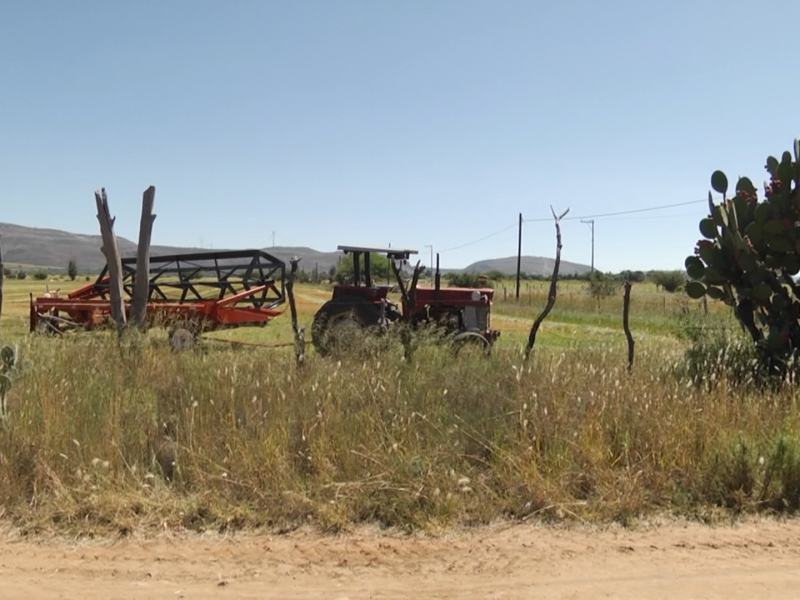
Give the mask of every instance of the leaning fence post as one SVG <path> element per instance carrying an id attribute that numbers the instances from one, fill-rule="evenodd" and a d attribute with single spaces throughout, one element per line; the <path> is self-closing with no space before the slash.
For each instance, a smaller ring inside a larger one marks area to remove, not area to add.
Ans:
<path id="1" fill-rule="evenodd" d="M 632 368 L 634 360 L 634 347 L 635 343 L 629 328 L 629 311 L 630 301 L 631 283 L 627 280 L 624 284 L 623 311 L 623 328 L 627 339 L 628 349 L 628 371 L 630 372 Z"/>
<path id="2" fill-rule="evenodd" d="M 4 270 L 4 266 L 2 258 L 2 250 L 0 247 L 0 318 L 2 314 L 3 296 L 3 288 Z"/>
<path id="3" fill-rule="evenodd" d="M 305 328 L 299 328 L 297 320 L 297 312 L 293 290 L 294 282 L 300 258 L 293 256 L 290 260 L 291 267 L 289 276 L 286 283 L 286 292 L 288 297 L 295 343 L 295 355 L 298 366 L 303 366 L 305 358 Z"/>

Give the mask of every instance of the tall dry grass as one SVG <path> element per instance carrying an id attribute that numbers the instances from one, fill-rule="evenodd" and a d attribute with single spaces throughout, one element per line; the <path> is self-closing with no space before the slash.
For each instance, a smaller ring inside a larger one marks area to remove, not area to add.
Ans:
<path id="1" fill-rule="evenodd" d="M 720 511 L 795 510 L 800 504 L 800 421 L 793 389 L 766 392 L 729 386 L 724 376 L 702 389 L 676 374 L 680 356 L 664 351 L 639 352 L 633 373 L 626 373 L 624 348 L 615 346 L 566 352 L 538 353 L 526 367 L 516 351 L 496 352 L 489 359 L 466 355 L 455 358 L 440 346 L 423 342 L 411 362 L 403 362 L 399 346 L 380 347 L 353 359 L 339 361 L 310 355 L 304 369 L 298 370 L 289 351 L 215 348 L 182 354 L 144 338 L 119 346 L 113 338 L 97 334 L 60 340 L 31 338 L 21 347 L 22 358 L 30 361 L 9 395 L 10 422 L 0 434 L 0 502 L 6 515 L 28 530 L 128 532 L 143 527 L 233 528 L 254 527 L 289 528 L 308 521 L 330 531 L 363 521 L 413 529 L 507 518 L 565 518 L 629 521 L 661 510 L 701 516 Z M 155 456 L 163 439 L 164 422 L 173 430 L 178 448 L 175 479 L 167 483 Z"/>

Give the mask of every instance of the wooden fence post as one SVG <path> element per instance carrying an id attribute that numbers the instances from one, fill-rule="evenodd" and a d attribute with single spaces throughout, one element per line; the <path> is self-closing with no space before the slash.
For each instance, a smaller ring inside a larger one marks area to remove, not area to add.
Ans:
<path id="1" fill-rule="evenodd" d="M 131 308 L 131 322 L 141 329 L 144 329 L 148 302 L 150 293 L 149 269 L 150 265 L 150 247 L 153 223 L 156 217 L 153 213 L 155 190 L 155 186 L 149 186 L 143 195 L 139 235 L 139 241 L 137 249 L 136 277 Z"/>
<path id="2" fill-rule="evenodd" d="M 298 366 L 303 366 L 305 359 L 305 329 L 298 326 L 296 305 L 293 290 L 294 283 L 300 259 L 299 257 L 291 257 L 290 262 L 291 268 L 289 276 L 286 283 L 286 292 L 288 297 L 290 308 L 292 327 L 294 335 L 295 347 L 295 357 Z"/>
<path id="3" fill-rule="evenodd" d="M 102 250 L 108 265 L 110 305 L 111 318 L 120 334 L 126 323 L 123 293 L 124 295 L 121 259 L 117 242 L 113 229 L 115 219 L 110 216 L 106 192 L 104 188 L 99 191 L 95 191 L 95 197 L 98 212 L 97 216 L 100 226 L 103 243 Z"/>
<path id="4" fill-rule="evenodd" d="M 0 247 L 0 317 L 2 316 L 3 294 L 4 267 L 2 257 L 2 250 Z"/>

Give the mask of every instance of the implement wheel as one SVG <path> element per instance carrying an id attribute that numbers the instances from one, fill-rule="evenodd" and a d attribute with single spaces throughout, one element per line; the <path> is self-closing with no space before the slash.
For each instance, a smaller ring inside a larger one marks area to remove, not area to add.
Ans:
<path id="1" fill-rule="evenodd" d="M 325 356 L 335 352 L 345 352 L 352 351 L 363 338 L 368 329 L 379 326 L 380 314 L 380 309 L 376 304 L 357 297 L 342 297 L 327 302 L 317 311 L 312 324 L 312 341 L 316 350 L 320 355 Z"/>
<path id="2" fill-rule="evenodd" d="M 169 332 L 169 339 L 170 343 L 174 350 L 179 352 L 192 349 L 194 346 L 196 341 L 195 334 L 187 328 L 180 327 Z"/>
<path id="3" fill-rule="evenodd" d="M 178 352 L 188 351 L 196 347 L 200 342 L 202 331 L 202 326 L 198 322 L 191 320 L 181 320 L 172 324 L 168 331 L 168 336 L 169 342 L 173 349 Z"/>

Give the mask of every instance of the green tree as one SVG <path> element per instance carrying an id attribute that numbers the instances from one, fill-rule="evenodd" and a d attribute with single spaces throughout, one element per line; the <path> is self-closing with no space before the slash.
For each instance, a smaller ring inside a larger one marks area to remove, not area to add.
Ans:
<path id="1" fill-rule="evenodd" d="M 70 279 L 70 280 L 74 281 L 78 274 L 77 264 L 76 260 L 73 258 L 68 261 L 67 273 Z"/>
<path id="2" fill-rule="evenodd" d="M 392 276 L 388 258 L 375 253 L 370 253 L 370 267 L 373 284 L 390 283 Z M 342 258 L 336 268 L 334 278 L 338 284 L 352 284 L 354 277 L 354 263 L 352 254 L 346 254 Z M 364 272 L 363 255 L 360 258 L 360 266 L 362 282 L 363 283 Z"/>
<path id="3" fill-rule="evenodd" d="M 494 281 L 501 281 L 509 277 L 506 274 L 500 271 L 495 269 L 490 271 L 485 274 L 490 279 Z"/>

